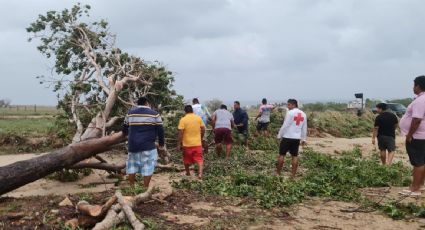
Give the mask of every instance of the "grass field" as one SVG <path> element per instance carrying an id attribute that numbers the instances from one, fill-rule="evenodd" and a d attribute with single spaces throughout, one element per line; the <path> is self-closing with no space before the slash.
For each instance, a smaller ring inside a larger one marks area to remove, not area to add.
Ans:
<path id="1" fill-rule="evenodd" d="M 44 118 L 28 119 L 15 118 L 11 119 L 0 119 L 0 135 L 11 135 L 9 134 L 18 135 L 24 137 L 41 137 L 47 135 L 54 123 L 54 120 L 50 118 Z"/>

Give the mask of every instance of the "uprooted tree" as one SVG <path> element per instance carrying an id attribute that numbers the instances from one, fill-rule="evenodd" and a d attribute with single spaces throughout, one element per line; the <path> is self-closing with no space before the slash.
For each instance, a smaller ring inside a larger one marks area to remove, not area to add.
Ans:
<path id="1" fill-rule="evenodd" d="M 113 127 L 121 122 L 127 111 L 136 104 L 137 98 L 141 96 L 148 97 L 153 107 L 162 112 L 168 112 L 182 104 L 182 98 L 172 89 L 173 77 L 171 72 L 157 62 L 150 63 L 122 51 L 115 46 L 115 36 L 109 32 L 108 23 L 104 20 L 96 22 L 88 22 L 90 6 L 77 4 L 70 10 L 66 9 L 60 12 L 50 11 L 43 15 L 39 15 L 38 19 L 26 29 L 30 35 L 30 41 L 35 40 L 39 42 L 37 49 L 46 57 L 54 60 L 53 75 L 48 77 L 40 76 L 40 83 L 50 84 L 58 97 L 58 108 L 64 111 L 64 115 L 74 127 L 75 133 L 72 139 L 72 144 L 60 150 L 30 160 L 18 162 L 0 168 L 0 195 L 43 177 L 53 172 L 66 168 L 72 168 L 77 162 L 76 168 L 86 167 L 80 161 L 107 150 L 114 145 L 126 140 L 121 133 L 114 133 Z M 117 166 L 109 164 L 99 157 L 100 162 L 96 166 L 100 168 L 113 169 Z"/>

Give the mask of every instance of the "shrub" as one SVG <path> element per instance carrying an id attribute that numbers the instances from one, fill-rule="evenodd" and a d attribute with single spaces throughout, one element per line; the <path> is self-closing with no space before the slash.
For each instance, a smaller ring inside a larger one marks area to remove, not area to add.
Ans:
<path id="1" fill-rule="evenodd" d="M 410 182 L 409 170 L 400 163 L 387 167 L 381 165 L 377 159 L 363 158 L 359 149 L 343 153 L 339 158 L 326 155 L 310 150 L 304 152 L 301 159 L 301 166 L 307 170 L 299 180 L 288 180 L 280 176 L 273 176 L 277 154 L 275 151 L 270 151 L 247 153 L 240 148 L 234 148 L 234 159 L 230 161 L 225 161 L 210 154 L 206 156 L 204 182 L 189 182 L 184 180 L 175 186 L 182 188 L 192 189 L 204 194 L 210 194 L 240 197 L 248 197 L 257 201 L 261 206 L 268 208 L 279 206 L 289 206 L 301 202 L 307 197 L 325 197 L 345 201 L 361 201 L 359 188 L 390 186 L 407 186 Z"/>

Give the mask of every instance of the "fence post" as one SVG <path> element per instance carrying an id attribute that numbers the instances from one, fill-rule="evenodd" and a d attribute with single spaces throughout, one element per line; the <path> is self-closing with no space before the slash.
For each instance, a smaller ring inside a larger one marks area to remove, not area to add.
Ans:
<path id="1" fill-rule="evenodd" d="M 34 106 L 34 112 L 35 114 L 37 110 L 36 107 L 36 103 Z"/>

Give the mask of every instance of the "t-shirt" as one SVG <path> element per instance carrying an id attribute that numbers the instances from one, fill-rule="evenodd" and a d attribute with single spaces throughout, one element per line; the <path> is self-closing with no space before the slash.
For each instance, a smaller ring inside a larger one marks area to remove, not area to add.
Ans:
<path id="1" fill-rule="evenodd" d="M 271 112 L 274 107 L 273 105 L 268 104 L 266 105 L 261 105 L 259 109 L 259 111 L 261 114 L 260 119 L 259 117 L 259 122 L 262 123 L 266 123 L 270 122 L 270 116 Z"/>
<path id="2" fill-rule="evenodd" d="M 284 122 L 278 133 L 277 138 L 284 138 L 295 139 L 306 140 L 307 136 L 307 117 L 305 113 L 299 109 L 298 108 L 294 108 L 294 109 L 287 111 Z"/>
<path id="3" fill-rule="evenodd" d="M 378 137 L 381 136 L 390 136 L 395 138 L 395 130 L 396 126 L 398 123 L 398 119 L 396 115 L 390 112 L 384 112 L 382 113 L 376 117 L 374 127 L 378 127 Z"/>
<path id="4" fill-rule="evenodd" d="M 424 140 L 425 138 L 425 120 L 424 122 L 425 114 L 425 92 L 420 93 L 417 98 L 409 105 L 405 114 L 400 121 L 400 128 L 403 135 L 407 135 L 410 129 L 411 123 L 413 118 L 417 118 L 422 119 L 422 121 L 419 126 L 415 133 L 413 134 L 413 138 L 416 139 Z"/>
<path id="5" fill-rule="evenodd" d="M 222 128 L 226 128 L 231 130 L 231 122 L 234 119 L 232 114 L 228 111 L 224 109 L 218 109 L 220 110 L 216 110 L 213 114 L 213 117 L 216 117 L 215 125 L 215 129 Z"/>
<path id="6" fill-rule="evenodd" d="M 236 109 L 233 113 L 234 121 L 236 125 L 244 124 L 242 125 L 244 126 L 237 126 L 238 131 L 241 132 L 242 132 L 248 129 L 248 116 L 247 112 L 241 109 Z"/>
<path id="7" fill-rule="evenodd" d="M 209 116 L 210 118 L 210 112 L 209 114 L 208 108 L 201 104 L 194 104 L 193 106 L 192 104 L 193 112 L 194 114 L 200 116 L 203 121 L 205 126 L 207 125 L 207 120 Z"/>
<path id="8" fill-rule="evenodd" d="M 189 147 L 202 146 L 201 135 L 201 127 L 205 127 L 203 122 L 201 118 L 193 113 L 189 113 L 184 116 L 180 121 L 178 127 L 178 129 L 183 131 L 183 146 L 185 147 Z"/>
<path id="9" fill-rule="evenodd" d="M 134 153 L 142 151 L 148 151 L 156 148 L 155 142 L 158 136 L 158 141 L 160 146 L 164 146 L 164 132 L 162 120 L 158 113 L 147 106 L 137 106 L 129 111 L 125 119 L 122 130 L 124 134 L 128 134 L 128 151 Z"/>

